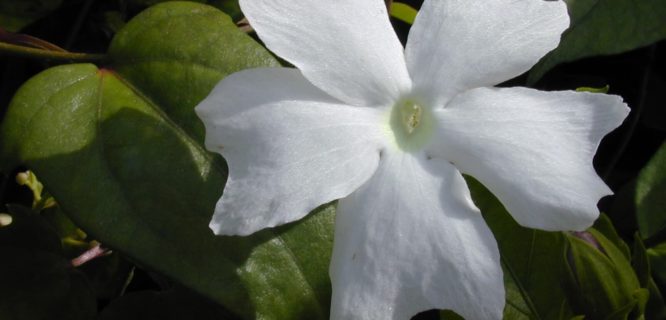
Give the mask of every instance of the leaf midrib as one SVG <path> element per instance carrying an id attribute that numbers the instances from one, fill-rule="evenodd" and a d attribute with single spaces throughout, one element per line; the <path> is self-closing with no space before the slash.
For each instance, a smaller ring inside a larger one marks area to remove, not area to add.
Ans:
<path id="1" fill-rule="evenodd" d="M 522 283 L 508 261 L 502 257 L 501 260 L 502 263 L 506 268 L 517 287 L 526 304 L 530 310 L 531 316 L 535 319 L 540 320 L 541 318 L 536 308 L 527 291 L 524 287 Z"/>

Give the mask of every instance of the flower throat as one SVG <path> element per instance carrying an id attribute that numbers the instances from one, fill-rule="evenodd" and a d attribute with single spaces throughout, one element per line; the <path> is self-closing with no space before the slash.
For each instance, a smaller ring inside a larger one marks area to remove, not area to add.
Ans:
<path id="1" fill-rule="evenodd" d="M 393 106 L 390 117 L 390 126 L 397 144 L 399 148 L 405 151 L 414 151 L 419 149 L 424 146 L 432 134 L 433 124 L 432 114 L 429 109 L 425 108 L 419 103 L 411 99 L 400 100 L 400 101 Z"/>

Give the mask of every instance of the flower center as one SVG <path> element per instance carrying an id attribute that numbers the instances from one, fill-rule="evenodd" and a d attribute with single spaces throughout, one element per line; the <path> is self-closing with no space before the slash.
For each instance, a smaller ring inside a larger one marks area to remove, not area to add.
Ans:
<path id="1" fill-rule="evenodd" d="M 409 152 L 418 150 L 428 142 L 432 134 L 434 127 L 431 111 L 417 100 L 413 99 L 401 99 L 392 107 L 390 115 L 390 127 L 398 147 L 403 150 Z"/>
<path id="2" fill-rule="evenodd" d="M 418 105 L 410 101 L 408 101 L 398 107 L 402 118 L 403 125 L 405 130 L 408 135 L 411 135 L 414 131 L 419 125 L 421 121 L 422 113 L 422 108 Z"/>

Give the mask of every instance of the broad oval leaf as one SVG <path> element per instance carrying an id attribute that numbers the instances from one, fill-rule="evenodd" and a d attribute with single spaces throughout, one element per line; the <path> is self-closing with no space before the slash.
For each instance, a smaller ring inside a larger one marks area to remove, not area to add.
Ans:
<path id="1" fill-rule="evenodd" d="M 194 105 L 225 75 L 245 68 L 278 65 L 268 52 L 239 31 L 226 15 L 211 7 L 195 3 L 169 2 L 155 6 L 135 18 L 119 33 L 110 50 L 114 63 L 102 69 L 88 64 L 62 66 L 49 69 L 30 80 L 18 91 L 11 104 L 0 132 L 3 157 L 16 159 L 33 169 L 61 206 L 81 228 L 106 245 L 124 253 L 140 265 L 163 274 L 221 304 L 236 315 L 246 318 L 275 319 L 327 319 L 331 288 L 327 273 L 332 245 L 333 206 L 324 206 L 302 222 L 260 232 L 250 237 L 215 237 L 207 227 L 215 204 L 221 194 L 226 176 L 226 167 L 220 157 L 210 154 L 203 148 L 201 127 L 193 112 Z"/>
<path id="2" fill-rule="evenodd" d="M 516 223 L 496 197 L 477 181 L 470 177 L 466 177 L 474 202 L 481 210 L 486 221 L 494 234 L 499 246 L 504 274 L 504 281 L 506 292 L 506 303 L 504 314 L 505 319 L 560 319 L 569 318 L 573 315 L 561 280 L 565 274 L 565 263 L 564 259 L 565 239 L 561 232 L 548 232 L 521 227 Z"/>
<path id="3" fill-rule="evenodd" d="M 557 48 L 544 57 L 529 73 L 528 83 L 535 83 L 549 70 L 558 64 L 596 55 L 602 55 L 617 54 L 648 45 L 662 39 L 666 38 L 666 1 L 656 0 L 629 1 L 625 0 L 566 0 L 571 18 L 571 26 L 562 36 L 562 40 Z"/>
<path id="4" fill-rule="evenodd" d="M 666 144 L 663 144 L 646 166 L 642 169 L 636 181 L 635 197 L 636 213 L 640 233 L 645 238 L 650 238 L 662 233 L 666 230 L 666 199 L 663 195 L 666 195 Z"/>
<path id="5" fill-rule="evenodd" d="M 190 2 L 168 2 L 150 8 L 129 22 L 114 38 L 110 46 L 109 53 L 113 62 L 113 68 L 128 82 L 161 108 L 180 127 L 199 141 L 203 141 L 203 124 L 191 109 L 210 92 L 215 84 L 226 75 L 244 69 L 256 67 L 279 66 L 278 62 L 270 54 L 237 28 L 225 14 L 211 7 Z"/>

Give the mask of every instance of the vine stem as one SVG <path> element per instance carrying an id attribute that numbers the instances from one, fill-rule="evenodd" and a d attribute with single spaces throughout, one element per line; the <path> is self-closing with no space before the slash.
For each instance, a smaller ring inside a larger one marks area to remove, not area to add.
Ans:
<path id="1" fill-rule="evenodd" d="M 79 256 L 71 260 L 71 266 L 78 267 L 90 261 L 110 254 L 111 252 L 109 249 L 102 248 L 100 244 L 96 244 L 96 245 L 86 251 Z"/>
<path id="2" fill-rule="evenodd" d="M 106 59 L 106 55 L 102 54 L 78 53 L 72 52 L 47 50 L 27 47 L 23 46 L 0 42 L 0 55 L 5 54 L 28 58 L 64 61 L 81 62 L 94 62 L 101 61 Z"/>

